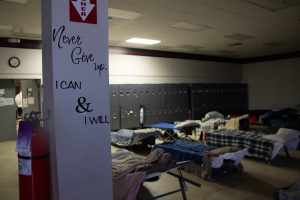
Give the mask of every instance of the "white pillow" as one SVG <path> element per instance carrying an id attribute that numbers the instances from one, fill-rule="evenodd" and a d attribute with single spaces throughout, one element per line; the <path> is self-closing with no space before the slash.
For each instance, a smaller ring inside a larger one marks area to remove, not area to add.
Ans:
<path id="1" fill-rule="evenodd" d="M 300 134 L 300 132 L 296 130 L 284 128 L 280 128 L 277 132 L 276 134 L 271 134 L 262 136 L 262 138 L 264 138 L 272 141 L 279 142 L 285 144 L 289 141 L 292 140 L 294 140 L 298 138 Z"/>
<path id="2" fill-rule="evenodd" d="M 286 141 L 292 140 L 298 138 L 300 134 L 300 132 L 296 130 L 292 129 L 284 128 L 280 128 L 275 135 L 279 136 L 281 138 Z"/>
<path id="3" fill-rule="evenodd" d="M 262 138 L 270 140 L 276 142 L 283 143 L 283 145 L 286 141 L 281 137 L 275 134 L 271 134 L 267 135 L 263 135 Z"/>

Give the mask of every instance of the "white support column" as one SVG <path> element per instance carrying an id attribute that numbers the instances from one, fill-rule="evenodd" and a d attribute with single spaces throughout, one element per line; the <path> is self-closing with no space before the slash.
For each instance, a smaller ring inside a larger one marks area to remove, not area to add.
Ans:
<path id="1" fill-rule="evenodd" d="M 99 199 L 112 200 L 112 186 L 109 109 L 108 52 L 108 12 L 108 0 L 70 0 L 66 1 L 56 0 L 42 0 L 43 70 L 44 100 L 43 105 L 44 115 L 50 118 L 44 123 L 51 137 L 51 163 L 53 199 L 66 200 Z"/>

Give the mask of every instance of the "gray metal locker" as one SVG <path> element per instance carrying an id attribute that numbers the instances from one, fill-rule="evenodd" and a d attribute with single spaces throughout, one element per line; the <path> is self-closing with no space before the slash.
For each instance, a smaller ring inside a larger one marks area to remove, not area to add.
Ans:
<path id="1" fill-rule="evenodd" d="M 122 106 L 121 109 L 120 116 L 121 114 L 121 128 L 133 128 L 140 127 L 139 114 L 139 107 L 138 105 L 136 106 L 126 107 Z"/>
<path id="2" fill-rule="evenodd" d="M 149 98 L 147 102 L 147 105 L 163 105 L 164 101 L 164 99 L 163 92 L 164 88 L 162 84 L 153 84 L 148 86 L 149 90 L 149 96 L 148 96 Z"/>
<path id="3" fill-rule="evenodd" d="M 138 88 L 140 96 L 140 103 L 143 105 L 152 105 L 152 88 L 151 84 L 143 84 L 138 86 L 140 87 Z"/>
<path id="4" fill-rule="evenodd" d="M 0 98 L 3 98 L 7 100 L 11 100 L 9 104 L 2 104 L 0 107 L 0 142 L 3 141 L 13 140 L 16 139 L 17 134 L 16 133 L 16 115 L 15 94 L 15 89 L 13 80 L 0 80 L 0 85 L 1 93 Z"/>
<path id="5" fill-rule="evenodd" d="M 131 106 L 135 105 L 140 104 L 140 96 L 138 92 L 138 86 L 133 84 L 122 84 L 124 85 L 120 85 L 120 104 L 122 106 Z"/>
<path id="6" fill-rule="evenodd" d="M 119 92 L 120 86 L 118 85 L 109 85 L 110 91 L 110 124 L 111 130 L 116 130 L 120 129 L 120 103 Z"/>

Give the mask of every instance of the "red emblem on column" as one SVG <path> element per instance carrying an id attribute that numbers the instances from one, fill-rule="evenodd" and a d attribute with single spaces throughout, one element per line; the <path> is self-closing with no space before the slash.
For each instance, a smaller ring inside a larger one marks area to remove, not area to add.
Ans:
<path id="1" fill-rule="evenodd" d="M 97 0 L 69 0 L 70 17 L 70 21 L 77 22 L 95 24 L 97 24 Z"/>

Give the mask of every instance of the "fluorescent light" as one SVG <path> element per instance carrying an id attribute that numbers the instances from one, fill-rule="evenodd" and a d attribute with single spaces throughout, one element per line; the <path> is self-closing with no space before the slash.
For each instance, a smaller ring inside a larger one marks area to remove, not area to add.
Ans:
<path id="1" fill-rule="evenodd" d="M 27 0 L 1 0 L 3 1 L 15 3 L 26 4 L 27 2 Z"/>
<path id="2" fill-rule="evenodd" d="M 21 39 L 17 38 L 9 38 L 8 37 L 7 42 L 12 43 L 20 43 L 21 41 Z"/>
<path id="3" fill-rule="evenodd" d="M 144 44 L 148 45 L 152 45 L 160 43 L 162 41 L 158 40 L 147 39 L 139 38 L 133 38 L 126 40 L 126 42 L 131 43 Z"/>

